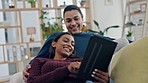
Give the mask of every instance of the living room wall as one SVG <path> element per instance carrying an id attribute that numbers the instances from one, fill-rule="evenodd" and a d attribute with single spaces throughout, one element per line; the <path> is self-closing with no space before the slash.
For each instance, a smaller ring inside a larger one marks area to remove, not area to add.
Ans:
<path id="1" fill-rule="evenodd" d="M 110 29 L 107 34 L 104 35 L 107 36 L 115 38 L 120 38 L 121 36 L 123 21 L 123 16 L 124 10 L 125 0 L 93 0 L 91 2 L 92 8 L 91 6 L 92 10 L 91 8 L 92 12 L 92 21 L 93 19 L 99 22 L 101 29 L 102 30 L 107 27 L 110 26 L 114 25 L 118 25 L 121 27 L 117 29 Z M 105 4 L 107 3 L 104 1 L 110 1 L 113 3 L 109 4 Z M 93 24 L 93 29 L 96 30 L 98 30 L 96 26 L 94 25 Z"/>

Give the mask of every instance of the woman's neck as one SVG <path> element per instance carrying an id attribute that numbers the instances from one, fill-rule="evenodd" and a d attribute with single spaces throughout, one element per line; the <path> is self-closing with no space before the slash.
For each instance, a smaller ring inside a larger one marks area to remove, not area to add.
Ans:
<path id="1" fill-rule="evenodd" d="M 64 60 L 67 59 L 59 55 L 55 55 L 54 60 Z"/>

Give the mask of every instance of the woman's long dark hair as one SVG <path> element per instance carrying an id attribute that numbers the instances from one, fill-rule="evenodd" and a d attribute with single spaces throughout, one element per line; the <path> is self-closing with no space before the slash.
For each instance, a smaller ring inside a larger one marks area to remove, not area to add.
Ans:
<path id="1" fill-rule="evenodd" d="M 61 37 L 62 36 L 66 34 L 70 35 L 72 34 L 68 32 L 64 32 L 59 34 L 51 41 L 53 42 L 57 42 Z M 50 59 L 53 59 L 55 55 L 55 49 L 56 48 L 52 47 L 52 43 L 49 49 Z M 74 52 L 73 52 L 72 55 L 76 53 Z M 71 56 L 71 55 L 70 54 L 70 56 Z"/>

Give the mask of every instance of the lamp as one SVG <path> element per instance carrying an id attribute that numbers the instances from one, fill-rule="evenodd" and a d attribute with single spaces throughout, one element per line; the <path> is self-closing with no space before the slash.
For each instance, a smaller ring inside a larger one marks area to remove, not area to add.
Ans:
<path id="1" fill-rule="evenodd" d="M 34 34 L 36 34 L 36 30 L 35 27 L 27 27 L 27 35 L 31 35 L 30 40 L 29 38 L 30 42 L 33 42 L 34 40 L 35 39 L 31 36 Z"/>

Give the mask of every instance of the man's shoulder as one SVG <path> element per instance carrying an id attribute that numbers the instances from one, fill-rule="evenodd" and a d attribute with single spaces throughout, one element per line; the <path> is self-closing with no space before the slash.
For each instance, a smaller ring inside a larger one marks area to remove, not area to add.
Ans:
<path id="1" fill-rule="evenodd" d="M 63 32 L 55 32 L 50 35 L 51 36 L 55 36 Z"/>
<path id="2" fill-rule="evenodd" d="M 56 32 L 51 34 L 50 34 L 47 39 L 47 40 L 52 39 L 57 35 L 63 32 Z"/>
<path id="3" fill-rule="evenodd" d="M 93 35 L 93 33 L 85 32 L 81 32 L 78 34 L 73 35 L 76 36 L 89 36 Z"/>
<path id="4" fill-rule="evenodd" d="M 106 39 L 113 40 L 114 40 L 114 38 L 108 37 L 98 34 L 97 34 L 90 32 L 82 32 L 77 35 L 76 36 L 82 37 L 86 37 L 86 38 L 96 35 L 94 36 L 98 36 Z"/>
<path id="5" fill-rule="evenodd" d="M 90 32 L 81 32 L 81 33 L 74 35 L 76 36 L 80 36 L 89 37 L 94 35 L 102 37 L 106 37 L 105 36 L 98 34 L 97 34 Z"/>

